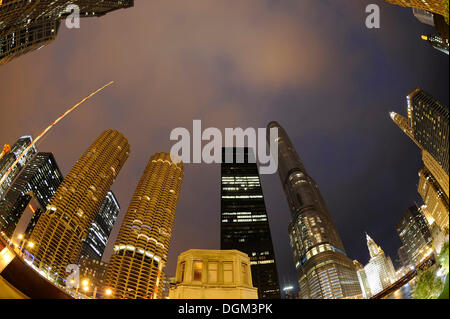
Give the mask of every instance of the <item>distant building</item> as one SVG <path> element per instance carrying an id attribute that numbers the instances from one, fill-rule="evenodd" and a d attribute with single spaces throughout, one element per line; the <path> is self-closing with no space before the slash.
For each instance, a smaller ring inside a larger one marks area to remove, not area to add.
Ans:
<path id="1" fill-rule="evenodd" d="M 448 40 L 444 40 L 440 35 L 422 35 L 421 38 L 428 43 L 434 48 L 439 51 L 445 54 L 449 55 L 449 44 Z"/>
<path id="2" fill-rule="evenodd" d="M 420 21 L 420 22 L 434 27 L 435 26 L 434 21 L 434 14 L 431 12 L 422 9 L 412 8 L 414 16 Z"/>
<path id="3" fill-rule="evenodd" d="M 31 198 L 29 193 L 32 192 L 35 197 L 39 202 L 41 207 L 45 208 L 63 180 L 62 174 L 56 162 L 52 153 L 38 153 L 32 158 L 13 182 L 10 187 L 4 198 L 0 203 L 0 223 L 7 236 L 11 236 Z M 41 212 L 34 216 L 34 222 L 37 222 Z"/>
<path id="4" fill-rule="evenodd" d="M 418 264 L 425 255 L 432 247 L 432 238 L 428 223 L 423 213 L 416 207 L 412 206 L 406 210 L 401 218 L 396 225 L 396 229 L 403 244 L 406 248 L 408 258 L 414 266 Z"/>
<path id="5" fill-rule="evenodd" d="M 37 199 L 33 192 L 34 191 L 30 191 L 22 197 L 23 201 L 23 206 L 21 210 L 22 211 L 21 216 L 13 233 L 12 238 L 13 242 L 20 243 L 17 239 L 19 235 L 25 235 L 25 238 L 29 238 L 40 216 L 45 209 L 40 203 Z"/>
<path id="6" fill-rule="evenodd" d="M 99 260 L 86 257 L 82 257 L 79 264 L 80 272 L 80 280 L 88 280 L 89 282 L 90 290 L 92 291 L 96 288 L 98 292 L 102 293 L 101 292 L 101 288 L 104 283 L 104 278 L 106 273 L 107 263 L 103 262 Z"/>
<path id="7" fill-rule="evenodd" d="M 6 174 L 12 165 L 32 142 L 32 136 L 21 136 L 11 148 L 7 150 L 6 154 L 4 154 L 0 160 L 0 180 Z M 27 153 L 23 155 L 21 159 L 15 167 L 11 171 L 8 176 L 5 180 L 0 186 L 0 200 L 1 200 L 11 185 L 13 181 L 18 175 L 25 165 L 29 162 L 36 152 L 36 148 L 33 146 Z"/>
<path id="8" fill-rule="evenodd" d="M 368 280 L 365 272 L 364 267 L 361 263 L 356 260 L 354 260 L 355 267 L 357 271 L 358 280 L 360 284 L 362 293 L 362 298 L 367 299 L 371 297 L 371 292 Z"/>
<path id="9" fill-rule="evenodd" d="M 386 256 L 383 250 L 375 242 L 370 236 L 366 234 L 367 244 L 369 251 L 370 255 L 370 259 L 368 263 L 364 268 L 364 272 L 368 282 L 371 296 L 375 295 L 388 287 L 396 281 L 396 273 L 390 257 Z"/>
<path id="10" fill-rule="evenodd" d="M 397 253 L 402 266 L 403 267 L 407 268 L 410 267 L 411 262 L 410 262 L 408 254 L 408 250 L 406 246 L 402 245 L 398 250 Z"/>
<path id="11" fill-rule="evenodd" d="M 255 155 L 252 148 L 246 147 L 242 148 L 222 148 L 221 178 L 221 250 L 235 249 L 244 252 L 250 257 L 253 282 L 254 286 L 258 288 L 259 299 L 269 299 L 280 298 L 280 290 L 275 257 L 267 212 Z M 230 161 L 226 162 L 226 152 L 231 153 Z M 241 155 L 242 161 L 238 161 Z"/>
<path id="12" fill-rule="evenodd" d="M 110 235 L 120 210 L 119 204 L 113 192 L 109 190 L 90 228 L 86 237 L 83 241 L 80 257 L 87 257 L 98 260 L 101 260 L 103 255 Z"/>
<path id="13" fill-rule="evenodd" d="M 169 299 L 258 299 L 257 289 L 252 284 L 252 274 L 250 270 L 250 260 L 247 254 L 234 250 L 202 250 L 192 249 L 181 254 L 178 258 L 176 278 L 176 283 L 171 285 L 169 295 Z"/>

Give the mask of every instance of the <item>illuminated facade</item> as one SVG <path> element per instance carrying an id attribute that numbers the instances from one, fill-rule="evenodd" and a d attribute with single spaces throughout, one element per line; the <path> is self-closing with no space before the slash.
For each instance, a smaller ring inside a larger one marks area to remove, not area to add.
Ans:
<path id="1" fill-rule="evenodd" d="M 164 275 L 163 271 L 167 261 L 167 257 L 175 215 L 176 207 L 180 192 L 184 171 L 184 167 L 181 162 L 177 163 L 172 162 L 170 153 L 155 153 L 150 159 L 138 184 L 129 206 L 115 243 L 113 255 L 108 265 L 104 289 L 112 292 L 111 297 L 118 299 L 160 299 L 162 295 Z"/>
<path id="2" fill-rule="evenodd" d="M 317 184 L 308 174 L 285 130 L 276 122 L 270 122 L 268 128 L 278 128 L 278 136 L 275 141 L 278 145 L 278 171 L 288 202 L 292 216 L 292 220 L 289 226 L 289 235 L 297 271 L 300 290 L 299 295 L 301 299 L 327 299 L 350 298 L 362 295 L 355 267 L 352 260 L 346 256 L 343 245 L 332 220 Z"/>
<path id="3" fill-rule="evenodd" d="M 419 182 L 418 191 L 425 203 L 435 215 L 436 221 L 440 221 L 440 227 L 448 226 L 448 219 L 449 177 L 448 173 L 449 169 L 449 109 L 445 106 L 422 90 L 416 89 L 407 96 L 408 108 L 408 117 L 406 118 L 396 113 L 391 112 L 391 118 L 397 124 L 401 130 L 411 138 L 422 151 L 422 159 L 425 166 L 419 173 Z"/>
<path id="4" fill-rule="evenodd" d="M 65 18 L 70 12 L 65 9 L 71 4 L 79 5 L 80 13 L 80 17 L 99 17 L 118 9 L 133 7 L 134 0 L 23 0 L 4 0 L 0 2 L 0 65 L 4 64 L 23 54 L 36 50 L 50 43 L 56 38 L 61 20 Z"/>
<path id="5" fill-rule="evenodd" d="M 361 288 L 362 294 L 363 299 L 367 299 L 371 297 L 371 292 L 368 280 L 365 272 L 364 267 L 361 263 L 356 260 L 354 260 L 355 268 L 356 266 L 358 280 Z"/>
<path id="6" fill-rule="evenodd" d="M 375 242 L 370 236 L 366 234 L 367 244 L 369 251 L 370 255 L 370 259 L 368 264 L 364 268 L 364 272 L 368 282 L 371 296 L 375 295 L 388 287 L 396 281 L 396 273 L 390 257 L 386 256 L 383 250 Z"/>
<path id="7" fill-rule="evenodd" d="M 113 192 L 109 191 L 106 196 L 93 222 L 85 239 L 83 239 L 83 243 L 80 258 L 87 257 L 97 260 L 101 260 L 105 250 L 107 243 L 115 222 L 120 210 L 120 207 L 116 198 Z"/>
<path id="8" fill-rule="evenodd" d="M 244 252 L 250 257 L 253 282 L 254 286 L 258 288 L 259 299 L 272 299 L 281 297 L 276 264 L 270 229 L 260 179 L 253 149 L 245 147 L 241 148 L 222 148 L 221 178 L 221 250 L 235 249 Z M 226 152 L 230 152 L 232 160 L 226 163 Z"/>
<path id="9" fill-rule="evenodd" d="M 425 205 L 430 216 L 442 230 L 449 227 L 449 200 L 445 193 L 441 189 L 439 184 L 431 173 L 425 168 L 424 168 L 419 171 L 419 175 L 418 192 L 422 198 Z"/>
<path id="10" fill-rule="evenodd" d="M 253 287 L 252 282 L 252 273 L 250 270 L 250 259 L 247 254 L 241 252 L 236 250 L 203 250 L 191 249 L 179 255 L 177 265 L 176 282 L 170 286 L 169 299 L 258 299 L 257 288 Z"/>
<path id="11" fill-rule="evenodd" d="M 65 277 L 66 266 L 70 264 L 76 264 L 82 247 L 82 240 L 86 237 L 90 227 L 99 210 L 103 200 L 129 155 L 129 145 L 126 138 L 116 130 L 106 130 L 100 135 L 75 164 L 59 187 L 47 206 L 46 212 L 42 214 L 31 236 L 31 241 L 35 244 L 34 253 L 36 266 L 45 271 L 49 271 L 49 275 L 54 276 Z"/>
<path id="12" fill-rule="evenodd" d="M 396 229 L 402 242 L 409 260 L 412 264 L 414 266 L 420 263 L 421 259 L 427 254 L 432 245 L 432 237 L 428 222 L 424 214 L 420 210 L 419 208 L 412 206 L 407 209 L 396 225 Z"/>
<path id="13" fill-rule="evenodd" d="M 62 174 L 56 162 L 52 153 L 38 153 L 32 158 L 14 181 L 6 194 L 4 199 L 0 204 L 0 218 L 5 224 L 2 228 L 8 236 L 11 236 L 22 214 L 32 197 L 28 192 L 32 192 L 34 197 L 38 200 L 41 206 L 45 208 L 63 180 Z M 34 217 L 33 222 L 36 222 L 39 217 L 40 210 Z"/>

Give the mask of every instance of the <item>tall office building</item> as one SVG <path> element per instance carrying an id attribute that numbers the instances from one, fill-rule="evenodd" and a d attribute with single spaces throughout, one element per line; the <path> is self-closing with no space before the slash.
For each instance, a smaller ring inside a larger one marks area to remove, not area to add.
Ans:
<path id="1" fill-rule="evenodd" d="M 107 268 L 105 283 L 105 291 L 109 289 L 112 293 L 111 297 L 118 299 L 158 299 L 162 297 L 164 273 L 174 220 L 176 207 L 180 192 L 184 171 L 184 167 L 181 162 L 177 163 L 173 162 L 169 153 L 156 153 L 151 157 L 137 186 L 120 229 L 114 248 L 114 252 Z"/>
<path id="2" fill-rule="evenodd" d="M 52 42 L 56 37 L 60 25 L 60 21 L 64 19 L 73 12 L 67 9 L 69 5 L 74 4 L 78 6 L 80 12 L 80 17 L 99 17 L 115 10 L 132 7 L 134 4 L 134 0 L 74 0 L 70 1 L 66 0 L 4 0 L 0 2 L 0 65 L 4 64 L 19 56 L 40 48 Z"/>
<path id="3" fill-rule="evenodd" d="M 370 259 L 368 263 L 364 268 L 364 273 L 370 289 L 370 296 L 375 295 L 388 287 L 396 281 L 396 275 L 394 267 L 392 261 L 390 257 L 386 256 L 383 250 L 375 242 L 370 236 L 366 234 L 367 244 L 370 256 Z"/>
<path id="4" fill-rule="evenodd" d="M 428 253 L 432 246 L 432 237 L 427 220 L 422 212 L 415 205 L 407 209 L 399 221 L 397 222 L 396 229 L 402 242 L 409 260 L 414 266 L 420 263 L 421 259 Z"/>
<path id="5" fill-rule="evenodd" d="M 32 136 L 23 136 L 16 141 L 16 142 L 10 149 L 8 149 L 0 160 L 0 179 L 6 174 L 12 165 L 32 142 Z M 23 155 L 21 159 L 8 176 L 5 180 L 0 186 L 0 200 L 1 200 L 10 187 L 14 180 L 19 174 L 25 165 L 29 162 L 36 152 L 36 148 L 33 146 L 27 153 Z"/>
<path id="6" fill-rule="evenodd" d="M 386 2 L 404 7 L 409 7 L 428 11 L 444 16 L 448 17 L 448 8 L 445 7 L 444 2 L 443 0 L 389 0 L 385 0 Z"/>
<path id="7" fill-rule="evenodd" d="M 416 89 L 408 95 L 408 115 L 409 123 L 412 128 L 415 140 L 436 160 L 446 173 L 448 179 L 449 169 L 449 108 L 445 106 L 421 89 Z"/>
<path id="8" fill-rule="evenodd" d="M 435 190 L 436 198 L 428 197 L 427 201 L 438 202 L 443 200 L 448 202 L 449 194 L 449 177 L 448 173 L 449 167 L 449 109 L 438 101 L 420 89 L 416 89 L 407 96 L 408 110 L 408 117 L 406 118 L 394 112 L 390 114 L 392 119 L 402 131 L 410 137 L 422 151 L 422 159 L 425 167 L 421 172 L 419 176 L 429 176 L 428 180 L 433 180 L 433 187 Z M 424 189 L 419 185 L 419 192 L 426 201 L 423 195 Z M 446 214 L 448 216 L 448 207 Z M 442 194 L 444 196 L 436 196 Z"/>
<path id="9" fill-rule="evenodd" d="M 434 177 L 426 168 L 422 168 L 419 172 L 418 192 L 422 198 L 425 205 L 430 216 L 435 222 L 442 230 L 449 227 L 449 198 L 442 191 L 439 185 Z"/>
<path id="10" fill-rule="evenodd" d="M 221 250 L 228 250 L 235 249 L 250 255 L 253 285 L 258 288 L 258 299 L 272 299 L 281 297 L 276 264 L 270 229 L 258 169 L 253 148 L 245 147 L 241 148 L 222 148 L 221 178 Z M 226 161 L 226 152 L 230 153 L 230 161 Z"/>
<path id="11" fill-rule="evenodd" d="M 109 191 L 106 196 L 93 222 L 85 239 L 83 239 L 83 243 L 80 258 L 87 257 L 100 261 L 104 253 L 107 243 L 115 222 L 120 210 L 119 204 L 113 192 Z"/>
<path id="12" fill-rule="evenodd" d="M 35 258 L 34 262 L 39 268 L 49 272 L 50 276 L 65 277 L 66 266 L 70 264 L 76 264 L 82 247 L 82 240 L 86 237 L 90 227 L 95 218 L 106 195 L 116 177 L 129 155 L 129 145 L 126 138 L 120 133 L 111 129 L 103 132 L 85 152 L 70 171 L 50 201 L 46 211 L 41 216 L 31 236 L 31 241 L 36 244 L 33 250 Z"/>
<path id="13" fill-rule="evenodd" d="M 38 153 L 32 158 L 12 184 L 9 190 L 5 195 L 4 199 L 0 203 L 0 226 L 3 222 L 2 228 L 8 236 L 11 236 L 22 214 L 32 197 L 29 193 L 32 191 L 34 196 L 39 202 L 41 206 L 45 208 L 63 180 L 62 174 L 56 162 L 52 153 Z"/>
<path id="14" fill-rule="evenodd" d="M 278 145 L 278 171 L 292 215 L 292 220 L 289 226 L 289 235 L 297 271 L 300 290 L 299 295 L 301 299 L 322 299 L 349 298 L 361 295 L 361 291 L 353 261 L 346 256 L 343 245 L 329 213 L 324 200 L 315 181 L 309 176 L 286 132 L 277 122 L 270 122 L 267 129 L 278 129 L 278 136 L 275 141 Z"/>

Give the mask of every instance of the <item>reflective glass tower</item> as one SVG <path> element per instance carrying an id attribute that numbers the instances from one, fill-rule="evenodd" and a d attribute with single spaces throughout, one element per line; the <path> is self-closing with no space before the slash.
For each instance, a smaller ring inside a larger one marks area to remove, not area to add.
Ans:
<path id="1" fill-rule="evenodd" d="M 184 167 L 181 162 L 177 163 L 173 162 L 169 153 L 155 153 L 150 159 L 138 184 L 129 206 L 115 243 L 113 254 L 107 268 L 104 291 L 111 291 L 110 297 L 117 299 L 158 299 L 162 297 L 164 278 L 164 269 L 167 262 L 167 257 L 175 215 L 176 207 L 180 192 L 184 171 Z"/>
<path id="2" fill-rule="evenodd" d="M 95 219 L 90 228 L 86 238 L 83 241 L 82 249 L 80 258 L 88 257 L 100 261 L 104 253 L 107 243 L 115 222 L 120 210 L 119 204 L 113 192 L 109 191 L 106 196 Z"/>
<path id="3" fill-rule="evenodd" d="M 278 136 L 275 141 L 278 145 L 278 171 L 292 215 L 292 220 L 289 226 L 289 236 L 294 256 L 295 266 L 297 270 L 300 291 L 299 296 L 303 299 L 331 299 L 356 297 L 362 294 L 358 280 L 355 267 L 352 260 L 346 256 L 343 245 L 317 185 L 307 172 L 288 136 L 284 129 L 276 122 L 270 122 L 267 129 L 278 128 Z"/>
<path id="4" fill-rule="evenodd" d="M 2 228 L 8 236 L 11 236 L 24 210 L 33 196 L 38 200 L 40 205 L 45 208 L 63 180 L 62 174 L 58 166 L 52 153 L 38 153 L 33 157 L 15 180 L 6 194 L 4 199 L 0 204 L 0 225 L 2 222 L 5 224 Z M 35 223 L 39 217 L 40 211 L 32 218 Z"/>
<path id="5" fill-rule="evenodd" d="M 235 249 L 245 253 L 250 257 L 253 285 L 258 288 L 258 299 L 269 299 L 280 298 L 280 289 L 271 234 L 259 174 L 253 149 L 245 147 L 246 148 L 222 148 L 221 180 L 221 250 L 228 250 Z M 232 154 L 232 160 L 227 164 L 226 157 L 226 152 Z"/>
<path id="6" fill-rule="evenodd" d="M 86 237 L 93 222 L 107 193 L 129 155 L 129 145 L 127 140 L 120 132 L 113 130 L 106 130 L 96 139 L 75 164 L 59 187 L 47 206 L 45 211 L 41 216 L 29 240 L 35 244 L 33 251 L 35 265 L 53 277 L 65 277 L 67 264 L 76 264 L 81 251 L 82 241 Z"/>

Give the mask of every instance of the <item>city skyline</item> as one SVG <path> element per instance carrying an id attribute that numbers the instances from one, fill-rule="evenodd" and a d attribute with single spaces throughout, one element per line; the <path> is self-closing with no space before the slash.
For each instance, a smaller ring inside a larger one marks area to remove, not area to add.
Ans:
<path id="1" fill-rule="evenodd" d="M 171 128 L 179 126 L 189 127 L 188 123 L 194 118 L 203 118 L 208 125 L 222 127 L 264 127 L 272 120 L 278 120 L 292 134 L 294 146 L 305 151 L 305 164 L 319 184 L 336 219 L 337 227 L 349 255 L 365 263 L 364 248 L 356 239 L 363 238 L 364 230 L 370 231 L 392 257 L 401 244 L 395 236 L 394 223 L 387 214 L 400 216 L 404 209 L 417 199 L 417 171 L 420 167 L 420 154 L 391 124 L 386 112 L 393 108 L 400 113 L 405 107 L 404 96 L 414 87 L 419 85 L 448 106 L 448 92 L 444 89 L 449 80 L 427 74 L 435 64 L 449 64 L 446 60 L 424 46 L 414 33 L 401 41 L 418 53 L 390 72 L 386 67 L 391 63 L 389 57 L 376 56 L 379 51 L 361 58 L 365 63 L 371 60 L 382 66 L 377 72 L 371 66 L 357 74 L 366 81 L 364 94 L 355 93 L 356 89 L 346 87 L 343 95 L 332 89 L 331 82 L 338 83 L 337 77 L 331 74 L 332 79 L 325 81 L 318 92 L 327 91 L 327 97 L 310 92 L 303 87 L 304 82 L 297 82 L 298 72 L 290 73 L 285 65 L 275 63 L 276 72 L 270 69 L 262 70 L 277 79 L 266 82 L 259 79 L 251 65 L 245 69 L 245 89 L 241 91 L 226 81 L 218 83 L 220 94 L 230 92 L 234 97 L 228 105 L 222 100 L 219 107 L 202 115 L 203 107 L 197 109 L 193 104 L 206 100 L 203 105 L 213 106 L 214 101 L 208 94 L 216 94 L 207 84 L 208 75 L 197 72 L 207 91 L 199 96 L 197 91 L 182 93 L 189 98 L 187 108 L 183 109 L 183 101 L 175 97 L 147 99 L 147 95 L 140 95 L 141 100 L 123 94 L 124 90 L 132 90 L 133 81 L 123 77 L 118 80 L 118 88 L 90 105 L 99 105 L 99 110 L 87 109 L 47 138 L 39 147 L 42 151 L 55 152 L 63 171 L 67 172 L 89 140 L 102 130 L 110 127 L 124 131 L 125 136 L 131 135 L 131 162 L 124 166 L 125 175 L 119 177 L 113 188 L 122 203 L 127 203 L 137 182 L 140 168 L 149 154 L 159 150 L 168 150 L 171 144 L 168 137 Z M 175 224 L 174 247 L 169 252 L 170 275 L 174 273 L 177 253 L 190 248 L 219 248 L 216 232 L 220 209 L 218 192 L 221 187 L 213 182 L 219 178 L 219 166 L 188 166 L 186 176 L 188 185 L 192 185 L 201 171 L 200 190 L 208 195 L 204 203 L 197 203 L 199 195 L 184 185 Z M 269 220 L 274 226 L 275 253 L 284 265 L 279 271 L 281 284 L 285 279 L 284 274 L 292 273 L 293 262 L 285 228 L 290 214 L 276 176 L 265 176 L 262 181 L 264 194 L 269 196 L 267 209 Z M 31 102 L 29 107 L 18 112 L 33 114 L 37 124 L 26 122 L 33 134 L 46 118 L 58 113 L 58 108 L 100 78 L 86 79 L 86 84 L 69 72 L 60 86 L 74 90 L 65 96 L 41 86 L 35 87 L 46 92 L 39 103 Z M 23 57 L 4 66 L 0 70 L 16 81 L 21 78 L 17 73 L 21 64 L 28 65 L 41 60 L 44 64 L 36 69 L 36 76 L 26 70 L 26 75 L 33 79 L 43 74 L 45 62 L 58 52 L 62 57 L 58 63 L 64 63 L 73 55 L 55 42 L 52 47 Z M 409 30 L 399 22 L 407 22 L 411 33 L 426 28 L 416 21 L 410 11 L 404 12 L 399 8 L 384 5 L 383 12 L 393 37 L 401 32 L 392 29 Z M 383 54 L 399 56 L 400 50 L 388 48 L 381 38 L 387 31 L 379 30 L 379 36 L 364 29 L 362 6 L 347 4 L 343 10 L 356 14 L 361 21 L 349 19 L 353 26 L 361 24 L 357 37 L 375 38 L 381 45 Z M 397 198 L 380 203 L 367 192 L 356 190 L 359 200 L 352 203 L 345 202 L 346 195 L 364 182 L 369 189 L 378 189 L 383 195 L 403 187 Z M 375 92 L 385 90 L 385 86 L 377 86 L 377 82 L 401 70 L 412 77 L 400 84 L 394 84 L 379 98 Z M 15 120 L 6 112 L 7 125 L 0 132 L 5 144 L 28 132 L 13 127 Z M 148 108 L 157 112 L 161 121 L 153 121 L 140 132 L 133 129 L 144 122 L 136 116 Z M 197 225 L 188 220 L 192 215 L 204 218 L 205 232 L 194 235 L 184 243 L 176 238 L 186 238 Z M 102 34 L 114 17 L 105 17 L 105 26 L 94 26 L 92 22 L 84 21 L 80 33 L 94 30 Z M 234 77 L 227 73 L 227 61 L 215 56 L 219 75 Z M 407 69 L 419 60 L 418 56 L 432 57 L 436 62 L 428 62 L 417 70 Z M 345 67 L 332 67 L 332 73 L 354 67 L 349 59 L 339 55 Z M 181 119 L 170 121 L 171 113 L 162 110 L 173 106 L 179 109 Z M 288 63 L 292 53 L 312 54 L 295 47 L 285 47 Z M 345 220 L 356 214 L 357 231 L 351 232 Z M 75 46 L 75 65 L 80 66 L 86 57 Z M 341 108 L 337 111 L 327 105 L 331 100 L 328 95 L 334 96 Z M 241 111 L 234 104 L 243 95 L 247 106 Z M 186 12 L 191 17 L 203 13 L 203 9 L 197 7 Z M 406 153 L 413 160 L 403 168 L 400 159 Z M 305 119 L 305 127 L 297 127 L 293 115 L 295 111 L 296 117 Z M 370 215 L 371 225 L 364 225 L 358 214 Z M 324 4 L 308 5 L 314 13 L 324 9 Z M 84 43 L 80 35 L 67 35 L 79 44 Z M 18 100 L 22 106 L 31 101 L 26 94 Z M 279 15 L 269 15 L 269 23 L 279 22 Z M 380 211 L 385 211 L 386 220 L 375 220 Z M 339 18 L 336 12 L 326 25 L 329 26 Z M 336 37 L 345 34 L 346 28 L 335 30 Z M 330 116 L 326 119 L 316 108 L 323 108 Z M 328 46 L 312 42 L 320 52 Z M 312 69 L 326 77 L 321 65 Z M 386 158 L 373 161 L 377 153 L 384 153 Z M 289 14 L 282 12 L 291 24 L 297 26 Z M 291 86 L 303 90 L 303 96 L 292 91 Z M 268 90 L 270 103 L 261 102 L 267 97 L 262 91 Z M 335 41 L 330 40 L 330 47 L 342 49 Z M 40 113 L 37 105 L 51 105 Z M 171 86 L 163 82 L 162 87 L 168 91 Z M 7 92 L 8 85 L 0 89 L 0 93 Z M 132 64 L 131 71 L 136 72 L 137 64 Z M 258 14 L 267 14 L 259 6 Z M 98 120 L 102 128 L 93 128 Z M 132 8 L 129 16 L 138 14 Z M 344 189 L 336 192 L 336 184 Z M 126 111 L 130 111 L 135 117 L 127 116 Z M 60 43 L 70 43 L 62 37 Z M 137 52 L 139 62 L 144 57 Z M 115 59 L 122 58 L 119 50 Z M 177 88 L 183 85 L 174 80 Z M 392 19 L 400 17 L 398 24 Z M 383 171 L 381 176 L 376 176 L 379 170 Z M 169 10 L 170 15 L 180 14 Z M 332 117 L 339 114 L 339 121 Z M 317 32 L 325 32 L 322 26 Z M 289 31 L 290 25 L 282 27 Z M 81 131 L 80 122 L 86 130 Z M 281 40 L 282 47 L 288 44 Z M 99 64 L 107 66 L 109 61 Z M 167 11 L 166 6 L 157 4 Z M 252 97 L 245 100 L 247 93 Z M 124 14 L 124 20 L 131 19 Z M 261 114 L 254 113 L 261 108 Z"/>

